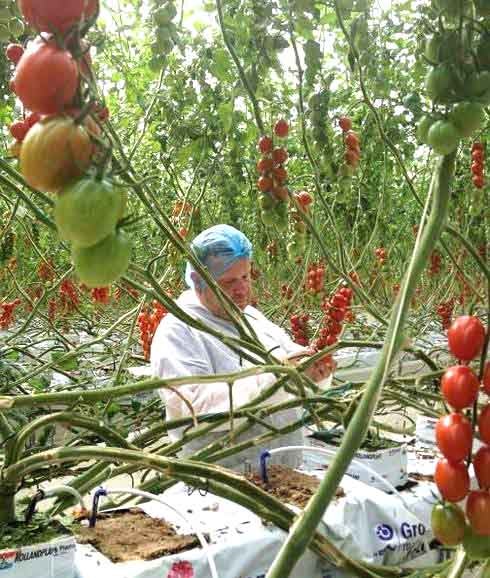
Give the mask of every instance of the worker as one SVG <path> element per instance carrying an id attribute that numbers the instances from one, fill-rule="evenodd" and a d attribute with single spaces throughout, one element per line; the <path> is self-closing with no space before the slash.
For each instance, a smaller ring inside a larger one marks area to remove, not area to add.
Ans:
<path id="1" fill-rule="evenodd" d="M 313 352 L 293 342 L 286 332 L 250 305 L 252 285 L 251 278 L 252 245 L 243 233 L 228 225 L 220 224 L 203 231 L 191 242 L 191 250 L 214 279 L 221 289 L 244 315 L 263 347 L 282 363 L 297 363 Z M 196 329 L 170 313 L 161 320 L 154 337 L 151 349 L 152 375 L 163 378 L 237 373 L 255 365 L 208 332 Z M 159 390 L 165 404 L 167 420 L 191 416 L 190 404 L 195 415 L 230 411 L 230 391 L 227 382 L 189 384 L 178 386 L 178 392 L 165 388 Z M 185 279 L 189 289 L 184 291 L 177 300 L 178 306 L 190 316 L 222 334 L 239 338 L 238 330 L 215 294 L 189 262 L 186 267 Z M 248 462 L 255 466 L 262 450 L 280 446 L 303 445 L 303 436 L 301 428 L 268 442 L 262 447 L 253 447 L 226 458 L 218 463 L 227 467 L 240 469 Z M 232 386 L 232 397 L 234 410 L 252 401 L 257 395 L 276 381 L 277 377 L 269 372 L 237 379 Z M 223 437 L 231 428 L 228 420 L 210 432 L 185 444 L 182 455 L 189 456 Z M 302 410 L 295 408 L 278 412 L 264 419 L 274 428 L 282 428 L 298 420 Z M 319 361 L 303 372 L 315 382 L 324 382 L 331 374 L 332 364 Z M 255 438 L 267 432 L 267 428 L 258 423 L 234 439 L 233 443 Z M 301 459 L 301 452 L 283 452 L 276 461 L 297 468 Z M 266 401 L 271 405 L 291 398 L 282 387 Z M 173 441 L 181 439 L 187 428 L 182 427 L 168 431 Z"/>

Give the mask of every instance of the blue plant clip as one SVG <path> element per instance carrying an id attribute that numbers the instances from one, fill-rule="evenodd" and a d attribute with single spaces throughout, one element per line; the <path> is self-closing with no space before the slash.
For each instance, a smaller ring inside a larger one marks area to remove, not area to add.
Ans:
<path id="1" fill-rule="evenodd" d="M 92 509 L 89 521 L 89 527 L 94 528 L 96 524 L 97 513 L 99 500 L 101 496 L 107 496 L 107 492 L 105 488 L 101 487 L 95 491 L 93 498 Z"/>
<path id="2" fill-rule="evenodd" d="M 271 453 L 267 450 L 265 450 L 261 452 L 259 461 L 260 465 L 260 470 L 262 481 L 267 484 L 269 481 L 267 473 L 267 459 L 271 457 Z"/>

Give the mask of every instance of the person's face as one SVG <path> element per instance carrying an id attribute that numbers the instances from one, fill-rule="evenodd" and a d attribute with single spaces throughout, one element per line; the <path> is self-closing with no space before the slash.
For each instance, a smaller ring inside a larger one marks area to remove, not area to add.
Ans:
<path id="1" fill-rule="evenodd" d="M 239 260 L 224 272 L 216 281 L 225 294 L 229 297 L 241 311 L 250 303 L 251 291 L 251 264 L 249 259 L 244 258 Z M 199 294 L 201 302 L 213 313 L 221 317 L 227 317 L 217 298 L 209 287 L 205 287 Z"/>

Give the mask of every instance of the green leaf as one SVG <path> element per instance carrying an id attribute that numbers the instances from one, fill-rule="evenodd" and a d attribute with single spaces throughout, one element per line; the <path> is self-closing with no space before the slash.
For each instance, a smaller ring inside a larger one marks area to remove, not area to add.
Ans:
<path id="1" fill-rule="evenodd" d="M 67 354 L 63 351 L 52 351 L 51 354 L 51 360 L 56 363 L 56 366 L 66 371 L 70 371 L 78 369 L 78 361 L 76 357 L 71 357 L 63 361 L 59 362 L 59 360 Z"/>

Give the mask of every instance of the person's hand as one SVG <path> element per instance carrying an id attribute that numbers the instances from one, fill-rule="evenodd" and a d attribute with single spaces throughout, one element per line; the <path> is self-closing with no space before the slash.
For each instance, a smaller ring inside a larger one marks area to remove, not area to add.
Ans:
<path id="1" fill-rule="evenodd" d="M 336 367 L 336 363 L 329 353 L 322 358 L 318 360 L 304 371 L 304 374 L 316 383 L 320 382 L 327 378 L 332 374 Z M 297 365 L 305 360 L 305 358 L 317 353 L 312 349 L 307 349 L 294 355 L 293 355 L 286 360 L 291 364 Z"/>

